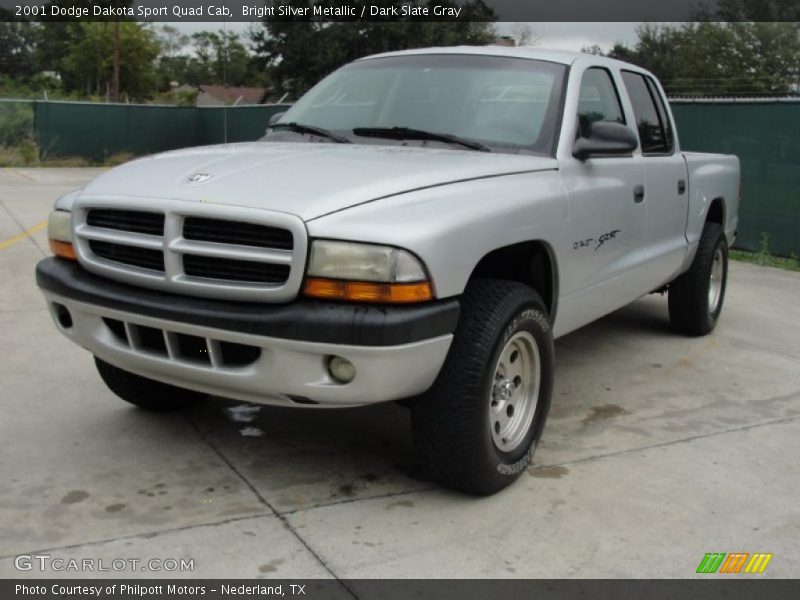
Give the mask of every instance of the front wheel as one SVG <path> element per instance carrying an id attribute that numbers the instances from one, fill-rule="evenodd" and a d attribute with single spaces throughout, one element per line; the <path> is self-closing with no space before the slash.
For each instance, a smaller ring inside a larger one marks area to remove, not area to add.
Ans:
<path id="1" fill-rule="evenodd" d="M 145 410 L 153 412 L 166 412 L 181 409 L 192 405 L 204 399 L 207 395 L 202 393 L 152 380 L 126 371 L 95 357 L 96 367 L 101 377 L 110 390 L 122 399 Z"/>
<path id="2" fill-rule="evenodd" d="M 707 334 L 714 329 L 722 309 L 726 289 L 728 266 L 728 246 L 722 227 L 716 223 L 706 223 L 699 242 L 695 257 L 689 270 L 681 275 L 669 284 L 668 299 L 670 321 L 676 330 L 687 335 L 698 336 Z"/>
<path id="3" fill-rule="evenodd" d="M 436 381 L 430 390 L 414 403 L 412 417 L 416 449 L 423 467 L 430 476 L 449 487 L 470 493 L 485 495 L 494 493 L 512 483 L 528 466 L 543 430 L 550 404 L 554 375 L 554 354 L 552 330 L 544 303 L 534 290 L 519 282 L 484 279 L 471 281 L 462 298 L 460 319 L 449 354 Z"/>

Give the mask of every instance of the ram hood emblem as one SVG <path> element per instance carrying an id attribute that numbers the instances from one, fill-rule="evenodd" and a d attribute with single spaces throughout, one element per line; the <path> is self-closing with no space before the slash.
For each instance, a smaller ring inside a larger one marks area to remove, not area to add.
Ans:
<path id="1" fill-rule="evenodd" d="M 212 175 L 208 173 L 195 173 L 188 177 L 188 182 L 193 183 L 198 183 L 206 181 L 212 177 Z"/>

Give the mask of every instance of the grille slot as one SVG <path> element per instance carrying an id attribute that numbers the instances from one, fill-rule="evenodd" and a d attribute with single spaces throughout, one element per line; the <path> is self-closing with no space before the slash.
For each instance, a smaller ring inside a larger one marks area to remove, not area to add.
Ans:
<path id="1" fill-rule="evenodd" d="M 163 252 L 162 251 L 115 243 L 107 242 L 96 240 L 89 240 L 89 247 L 96 256 L 107 260 L 126 264 L 146 269 L 163 272 L 165 269 Z"/>
<path id="2" fill-rule="evenodd" d="M 288 265 L 239 260 L 186 254 L 183 258 L 184 273 L 189 276 L 210 279 L 270 284 L 280 284 L 286 281 L 290 272 L 290 265 Z"/>
<path id="3" fill-rule="evenodd" d="M 125 322 L 115 319 L 104 317 L 102 321 L 117 341 L 135 352 L 145 353 L 169 359 L 178 363 L 186 363 L 211 368 L 239 368 L 247 366 L 258 360 L 261 355 L 261 347 L 211 339 L 189 334 L 166 331 L 161 329 Z M 130 331 L 130 338 L 126 332 Z"/>
<path id="4" fill-rule="evenodd" d="M 203 364 L 210 365 L 211 361 L 208 347 L 206 339 L 192 335 L 179 333 L 175 335 L 177 342 L 179 358 L 192 362 Z"/>
<path id="5" fill-rule="evenodd" d="M 127 333 L 125 330 L 125 326 L 123 322 L 115 319 L 107 318 L 102 318 L 107 327 L 118 340 L 119 341 L 127 345 L 129 344 Z"/>
<path id="6" fill-rule="evenodd" d="M 166 356 L 168 352 L 163 332 L 162 330 L 150 327 L 135 325 L 133 327 L 140 346 L 145 350 Z"/>
<path id="7" fill-rule="evenodd" d="M 222 356 L 222 363 L 229 366 L 245 366 L 255 362 L 260 356 L 262 350 L 258 347 L 229 342 L 220 342 L 220 348 Z"/>
<path id="8" fill-rule="evenodd" d="M 285 229 L 239 221 L 232 221 L 199 217 L 187 217 L 184 222 L 183 231 L 184 238 L 191 240 L 287 250 L 293 250 L 294 241 L 292 233 Z"/>
<path id="9" fill-rule="evenodd" d="M 165 219 L 164 215 L 159 213 L 138 211 L 96 208 L 88 211 L 86 222 L 90 226 L 159 236 L 163 236 Z"/>

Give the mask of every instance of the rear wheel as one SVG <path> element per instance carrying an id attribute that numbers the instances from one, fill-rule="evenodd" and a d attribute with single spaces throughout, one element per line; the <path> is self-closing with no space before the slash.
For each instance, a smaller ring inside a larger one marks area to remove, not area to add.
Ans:
<path id="1" fill-rule="evenodd" d="M 492 494 L 512 483 L 528 466 L 543 429 L 549 408 L 554 374 L 554 352 L 551 326 L 544 304 L 536 292 L 526 285 L 511 281 L 485 279 L 471 281 L 462 298 L 460 319 L 449 354 L 435 383 L 412 407 L 415 444 L 422 466 L 433 478 L 454 489 L 482 495 Z"/>
<path id="2" fill-rule="evenodd" d="M 687 335 L 698 336 L 707 334 L 714 329 L 722 309 L 725 294 L 728 266 L 728 246 L 721 225 L 714 223 L 706 223 L 704 227 L 695 257 L 689 270 L 678 277 L 669 286 L 668 300 L 670 320 L 676 330 Z"/>
<path id="3" fill-rule="evenodd" d="M 165 412 L 181 409 L 192 405 L 205 398 L 206 394 L 174 386 L 149 379 L 126 371 L 95 357 L 95 363 L 100 376 L 111 391 L 124 400 L 143 409 L 154 412 Z"/>

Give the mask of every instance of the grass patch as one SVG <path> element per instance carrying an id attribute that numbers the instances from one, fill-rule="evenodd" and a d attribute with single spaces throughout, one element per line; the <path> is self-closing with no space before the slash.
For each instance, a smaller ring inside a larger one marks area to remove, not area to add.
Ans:
<path id="1" fill-rule="evenodd" d="M 77 168 L 95 166 L 88 160 L 81 157 L 61 157 L 57 158 L 50 158 L 39 162 L 38 166 L 43 167 L 66 167 Z"/>
<path id="2" fill-rule="evenodd" d="M 38 152 L 34 145 L 23 144 L 10 147 L 0 145 L 0 167 L 11 167 L 34 166 L 39 166 Z"/>
<path id="3" fill-rule="evenodd" d="M 765 257 L 758 253 L 739 250 L 730 250 L 730 259 L 742 262 L 745 262 L 762 266 L 766 266 L 793 271 L 800 271 L 800 259 L 796 255 L 792 255 L 788 258 L 769 255 Z"/>
<path id="4" fill-rule="evenodd" d="M 122 164 L 128 162 L 136 157 L 133 153 L 127 152 L 122 152 L 111 155 L 103 161 L 102 166 L 114 167 Z"/>
<path id="5" fill-rule="evenodd" d="M 789 257 L 780 257 L 772 255 L 769 250 L 769 236 L 766 232 L 762 232 L 758 252 L 753 252 L 731 249 L 728 256 L 733 260 L 755 264 L 759 266 L 766 266 L 793 271 L 800 271 L 800 258 L 792 252 Z"/>
<path id="6" fill-rule="evenodd" d="M 778 256 L 773 256 L 769 250 L 769 235 L 765 230 L 761 234 L 761 239 L 758 244 L 758 252 L 748 252 L 744 250 L 731 250 L 729 255 L 732 260 L 737 260 L 741 262 L 746 262 L 763 267 L 774 267 L 777 269 L 784 269 L 787 271 L 800 271 L 800 259 L 793 251 L 788 257 Z"/>
<path id="7" fill-rule="evenodd" d="M 0 146 L 0 168 L 7 167 L 69 167 L 73 168 L 90 167 L 112 167 L 120 165 L 135 158 L 132 153 L 123 152 L 114 154 L 99 162 L 80 157 L 46 157 L 40 160 L 38 148 L 31 142 L 12 146 Z"/>

